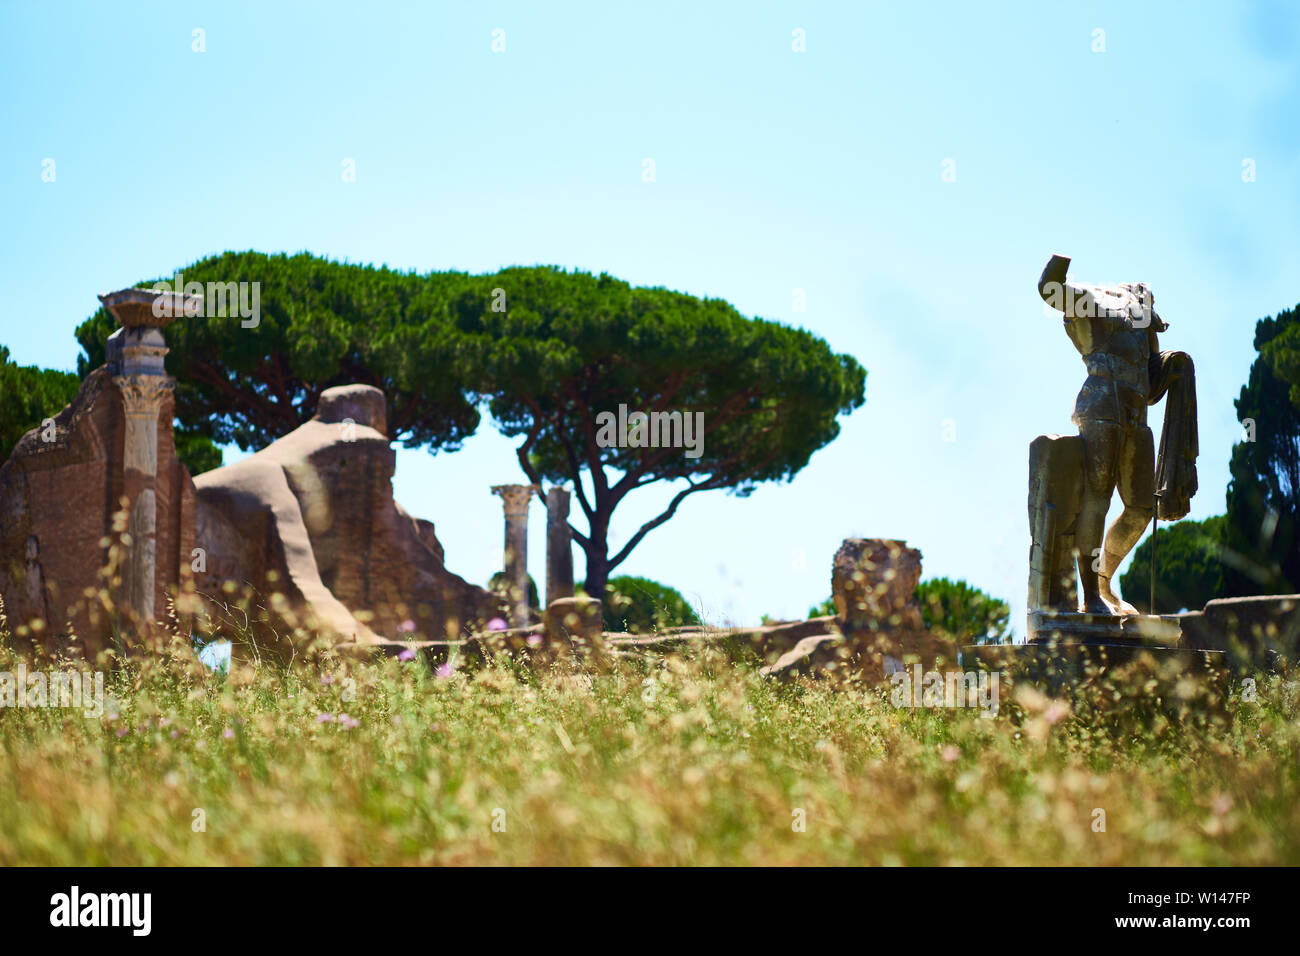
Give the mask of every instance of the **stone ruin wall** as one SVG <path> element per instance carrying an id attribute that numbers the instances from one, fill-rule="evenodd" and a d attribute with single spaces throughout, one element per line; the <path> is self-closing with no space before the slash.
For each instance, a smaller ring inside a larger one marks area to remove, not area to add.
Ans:
<path id="1" fill-rule="evenodd" d="M 44 441 L 45 427 L 26 432 L 8 459 L 0 465 L 0 591 L 11 631 L 26 630 L 35 619 L 44 623 L 44 629 L 30 638 L 53 653 L 55 635 L 72 630 L 78 640 L 72 648 L 93 655 L 112 645 L 112 623 L 99 601 L 88 598 L 85 592 L 103 587 L 100 570 L 108 558 L 103 539 L 113 536 L 113 521 L 125 489 L 124 462 L 125 414 L 121 392 L 107 366 L 89 374 L 72 402 L 54 418 L 54 441 Z M 157 438 L 155 606 L 161 614 L 189 568 L 194 541 L 195 488 L 186 468 L 176 457 L 172 431 L 173 400 L 169 392 L 161 400 Z"/>

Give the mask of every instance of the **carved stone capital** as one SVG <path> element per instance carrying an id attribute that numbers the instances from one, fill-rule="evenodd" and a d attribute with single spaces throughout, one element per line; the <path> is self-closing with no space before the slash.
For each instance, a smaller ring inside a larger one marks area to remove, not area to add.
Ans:
<path id="1" fill-rule="evenodd" d="M 157 435 L 159 414 L 165 397 L 175 386 L 175 381 L 169 377 L 154 375 L 121 375 L 112 379 L 121 392 L 124 405 L 126 425 L 124 448 L 124 467 L 150 476 L 155 475 L 157 468 Z"/>
<path id="2" fill-rule="evenodd" d="M 527 516 L 531 499 L 540 489 L 533 485 L 510 485 L 492 486 L 492 494 L 499 495 L 503 500 L 506 518 L 519 518 Z"/>
<path id="3" fill-rule="evenodd" d="M 130 416 L 137 415 L 141 416 L 150 415 L 156 420 L 165 396 L 175 388 L 175 381 L 168 376 L 148 375 L 123 375 L 114 377 L 113 382 L 119 389 L 123 398 L 126 414 Z"/>

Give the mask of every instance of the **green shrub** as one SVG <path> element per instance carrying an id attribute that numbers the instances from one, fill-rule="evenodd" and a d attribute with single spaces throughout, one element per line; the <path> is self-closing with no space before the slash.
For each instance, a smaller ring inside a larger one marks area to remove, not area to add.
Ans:
<path id="1" fill-rule="evenodd" d="M 616 576 L 607 582 L 603 608 L 605 630 L 635 633 L 650 633 L 673 627 L 699 625 L 701 621 L 684 597 L 675 589 L 650 579 L 632 576 Z M 584 589 L 580 583 L 578 589 Z"/>

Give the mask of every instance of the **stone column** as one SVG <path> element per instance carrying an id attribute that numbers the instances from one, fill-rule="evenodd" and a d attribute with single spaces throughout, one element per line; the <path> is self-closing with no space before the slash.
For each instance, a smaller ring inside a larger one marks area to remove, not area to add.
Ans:
<path id="1" fill-rule="evenodd" d="M 570 493 L 562 487 L 551 487 L 546 494 L 547 522 L 546 606 L 559 599 L 574 597 L 574 586 L 571 532 L 568 522 L 570 507 Z"/>
<path id="2" fill-rule="evenodd" d="M 142 621 L 153 621 L 155 612 L 156 568 L 156 505 L 157 439 L 159 415 L 165 395 L 175 386 L 170 378 L 153 375 L 123 375 L 113 378 L 122 395 L 125 412 L 124 471 L 123 492 L 129 503 L 128 530 L 131 539 L 125 576 L 128 601 Z"/>
<path id="3" fill-rule="evenodd" d="M 509 622 L 512 627 L 522 627 L 528 625 L 531 619 L 528 594 L 527 549 L 527 519 L 531 498 L 539 489 L 532 485 L 503 485 L 493 487 L 491 492 L 503 498 L 505 518 L 504 564 L 510 599 Z"/>
<path id="4" fill-rule="evenodd" d="M 168 351 L 161 331 L 198 298 L 131 288 L 99 297 L 123 327 L 111 339 L 110 369 L 123 401 L 125 426 L 124 433 L 122 486 L 128 509 L 127 531 L 131 538 L 124 573 L 126 599 L 141 623 L 154 620 L 157 588 L 156 493 L 159 418 L 161 412 L 176 382 L 165 374 L 164 359 Z"/>

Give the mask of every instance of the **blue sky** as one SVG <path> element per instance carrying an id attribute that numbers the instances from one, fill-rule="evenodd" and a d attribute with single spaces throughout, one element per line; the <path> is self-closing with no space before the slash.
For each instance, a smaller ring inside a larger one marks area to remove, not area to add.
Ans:
<path id="1" fill-rule="evenodd" d="M 144 4 L 0 2 L 0 339 L 21 363 L 73 369 L 78 351 L 72 330 L 95 309 L 95 296 L 225 250 L 298 251 L 419 271 L 553 263 L 730 300 L 743 312 L 806 327 L 868 368 L 867 402 L 795 480 L 739 500 L 719 492 L 694 496 L 619 569 L 676 585 L 714 621 L 800 615 L 829 593 L 830 558 L 844 536 L 901 537 L 923 551 L 925 574 L 962 577 L 1011 601 L 1022 633 L 1027 569 L 1027 443 L 1042 432 L 1072 433 L 1069 417 L 1084 369 L 1056 319 L 1044 314 L 1034 283 L 1050 253 L 1070 254 L 1078 280 L 1149 282 L 1170 329 L 1161 346 L 1189 351 L 1197 363 L 1201 450 L 1197 519 L 1223 511 L 1229 449 L 1240 432 L 1232 404 L 1251 364 L 1254 321 L 1300 302 L 1300 8 L 1288 3 L 998 4 L 718 3 Z M 397 496 L 410 511 L 434 521 L 451 569 L 481 583 L 501 564 L 501 505 L 488 486 L 522 479 L 510 444 L 488 423 L 456 454 L 398 450 Z M 614 517 L 615 549 L 669 499 L 669 488 L 635 494 Z M 543 582 L 543 513 L 533 508 L 531 570 Z M 792 51 L 793 30 L 806 35 L 806 53 Z M 203 29 L 206 52 L 193 52 L 193 30 Z M 495 29 L 505 30 L 505 52 L 492 52 Z M 655 182 L 642 180 L 644 159 L 655 160 Z M 355 183 L 340 175 L 346 159 L 355 161 Z"/>

